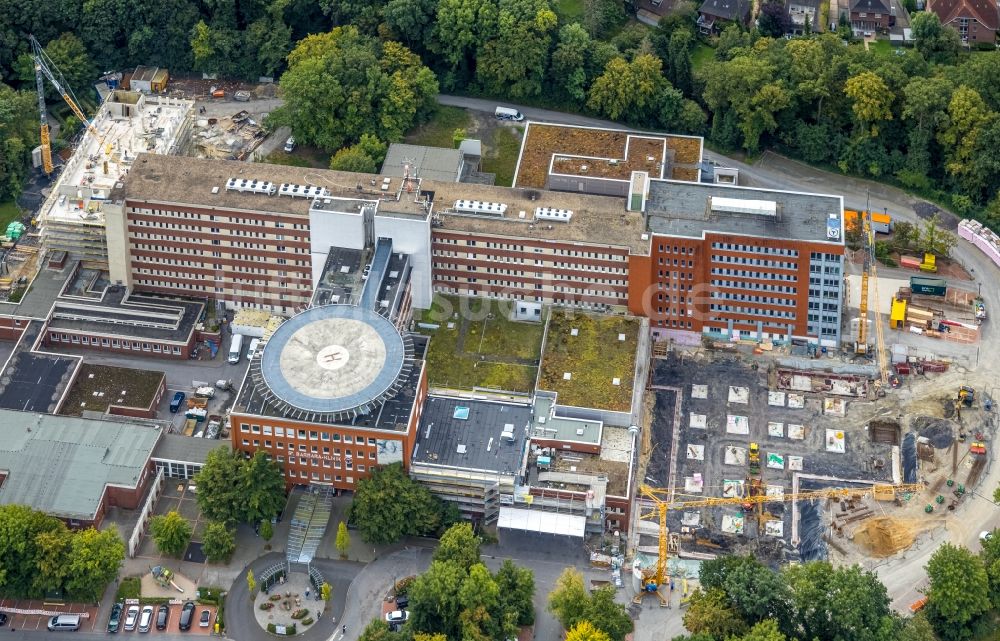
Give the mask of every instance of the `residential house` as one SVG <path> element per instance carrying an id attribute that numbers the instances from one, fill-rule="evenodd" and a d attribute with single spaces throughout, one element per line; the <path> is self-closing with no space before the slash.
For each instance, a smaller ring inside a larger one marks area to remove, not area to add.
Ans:
<path id="1" fill-rule="evenodd" d="M 808 21 L 811 32 L 821 31 L 818 27 L 820 19 L 820 0 L 789 0 L 786 7 L 789 18 L 789 33 L 796 35 L 805 35 L 805 26 Z"/>
<path id="2" fill-rule="evenodd" d="M 1000 11 L 994 0 L 929 0 L 927 8 L 938 16 L 942 24 L 953 27 L 958 33 L 964 43 L 995 42 L 998 29 L 1000 29 Z"/>
<path id="3" fill-rule="evenodd" d="M 855 32 L 866 33 L 884 32 L 894 25 L 895 19 L 891 9 L 890 0 L 850 0 L 850 23 Z"/>
<path id="4" fill-rule="evenodd" d="M 699 15 L 697 23 L 702 34 L 707 35 L 720 32 L 730 23 L 737 23 L 746 27 L 749 23 L 751 5 L 749 0 L 706 0 L 699 9 Z"/>

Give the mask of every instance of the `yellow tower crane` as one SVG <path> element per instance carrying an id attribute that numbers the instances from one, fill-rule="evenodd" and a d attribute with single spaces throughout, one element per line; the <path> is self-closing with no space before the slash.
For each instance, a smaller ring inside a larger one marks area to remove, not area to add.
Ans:
<path id="1" fill-rule="evenodd" d="M 43 76 L 48 78 L 50 82 L 80 121 L 96 136 L 100 138 L 99 132 L 85 115 L 79 106 L 79 102 L 74 95 L 70 86 L 56 66 L 33 35 L 29 35 L 32 51 L 36 80 L 36 86 L 40 115 L 40 141 L 43 169 L 46 174 L 52 174 L 53 168 L 49 130 L 44 95 L 44 83 Z"/>
<path id="2" fill-rule="evenodd" d="M 884 496 L 899 493 L 915 492 L 925 489 L 923 484 L 873 484 L 869 488 L 861 487 L 839 487 L 785 494 L 779 499 L 768 496 L 764 493 L 739 497 L 705 497 L 683 500 L 670 500 L 670 489 L 653 488 L 644 484 L 639 487 L 639 498 L 647 501 L 653 505 L 639 505 L 646 508 L 645 512 L 640 511 L 639 519 L 658 520 L 659 524 L 658 547 L 658 556 L 656 566 L 643 574 L 642 581 L 642 591 L 632 600 L 639 604 L 644 596 L 654 595 L 659 598 L 661 606 L 665 607 L 669 605 L 669 591 L 665 594 L 661 591 L 662 587 L 669 585 L 668 564 L 668 550 L 669 532 L 667 526 L 667 512 L 671 510 L 680 510 L 738 504 L 743 505 L 754 505 L 772 502 L 792 502 L 802 500 L 843 497 L 871 492 L 873 495 Z"/>
<path id="3" fill-rule="evenodd" d="M 871 218 L 870 202 L 866 202 L 866 210 L 860 213 L 862 239 L 864 254 L 864 265 L 861 280 L 861 291 L 859 305 L 859 317 L 857 337 L 855 348 L 856 354 L 867 354 L 869 347 L 867 341 L 867 329 L 869 294 L 870 286 L 875 299 L 874 315 L 875 341 L 875 355 L 881 387 L 887 384 L 889 375 L 886 359 L 883 330 L 878 306 L 879 302 L 877 268 L 874 234 Z"/>

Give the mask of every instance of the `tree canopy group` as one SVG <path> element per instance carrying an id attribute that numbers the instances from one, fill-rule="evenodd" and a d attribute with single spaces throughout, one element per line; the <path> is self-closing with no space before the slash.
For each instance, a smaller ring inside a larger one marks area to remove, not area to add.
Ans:
<path id="1" fill-rule="evenodd" d="M 0 506 L 0 595 L 10 598 L 42 599 L 50 595 L 65 595 L 67 600 L 92 601 L 99 599 L 108 583 L 114 579 L 125 556 L 125 546 L 115 528 L 99 531 L 93 528 L 71 531 L 58 519 L 21 505 L 11 504 Z"/>
<path id="2" fill-rule="evenodd" d="M 361 634 L 361 641 L 442 641 L 446 639 L 461 639 L 469 641 L 484 641 L 517 638 L 520 626 L 533 625 L 535 616 L 532 598 L 535 590 L 533 573 L 508 561 L 504 562 L 496 573 L 491 573 L 480 559 L 480 543 L 467 522 L 452 526 L 442 537 L 429 568 L 405 589 L 409 600 L 409 621 L 401 630 L 393 632 L 383 620 L 373 620 Z"/>
<path id="3" fill-rule="evenodd" d="M 438 88 L 582 111 L 631 124 L 705 135 L 718 147 L 757 153 L 769 147 L 841 171 L 890 180 L 946 203 L 962 213 L 985 211 L 986 221 L 1000 224 L 1000 51 L 963 53 L 957 34 L 929 12 L 915 12 L 911 19 L 915 46 L 886 55 L 851 43 L 851 29 L 844 21 L 836 32 L 785 39 L 786 19 L 780 2 L 762 2 L 760 24 L 749 32 L 734 25 L 707 41 L 714 49 L 706 61 L 704 37 L 697 32 L 695 4 L 681 0 L 656 28 L 626 21 L 628 4 L 620 0 L 585 0 L 581 18 L 560 18 L 554 0 L 63 0 L 29 4 L 0 0 L 0 75 L 7 86 L 0 86 L 0 199 L 17 193 L 36 134 L 34 124 L 30 59 L 26 60 L 27 34 L 34 33 L 76 89 L 85 90 L 98 70 L 127 69 L 138 64 L 165 66 L 174 72 L 197 71 L 250 80 L 278 74 L 287 104 L 273 116 L 274 124 L 290 124 L 299 139 L 335 153 L 334 168 L 369 172 L 380 163 L 386 146 L 429 115 Z M 697 49 L 701 61 L 696 69 L 692 57 Z"/>
<path id="4" fill-rule="evenodd" d="M 402 465 L 397 463 L 375 469 L 368 478 L 360 479 L 354 494 L 350 510 L 350 520 L 358 526 L 365 541 L 369 543 L 384 544 L 396 542 L 404 536 L 432 536 L 441 534 L 461 518 L 455 505 L 432 495 L 428 489 L 410 478 L 403 469 Z"/>
<path id="5" fill-rule="evenodd" d="M 286 501 L 284 476 L 278 464 L 268 458 L 267 454 L 259 449 L 249 460 L 239 451 L 233 451 L 224 445 L 209 452 L 202 470 L 193 478 L 198 489 L 196 499 L 203 516 L 210 520 L 231 525 L 242 523 L 257 524 L 264 520 L 268 522 L 282 511 Z"/>

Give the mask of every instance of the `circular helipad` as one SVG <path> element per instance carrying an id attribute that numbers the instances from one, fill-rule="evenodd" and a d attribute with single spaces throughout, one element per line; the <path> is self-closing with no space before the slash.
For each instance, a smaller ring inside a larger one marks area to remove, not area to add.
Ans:
<path id="1" fill-rule="evenodd" d="M 331 305 L 310 309 L 290 319 L 281 325 L 267 342 L 261 360 L 261 374 L 268 387 L 278 398 L 296 408 L 307 411 L 326 413 L 347 411 L 378 399 L 393 386 L 403 367 L 405 356 L 403 340 L 396 328 L 386 319 L 372 311 L 349 305 Z"/>

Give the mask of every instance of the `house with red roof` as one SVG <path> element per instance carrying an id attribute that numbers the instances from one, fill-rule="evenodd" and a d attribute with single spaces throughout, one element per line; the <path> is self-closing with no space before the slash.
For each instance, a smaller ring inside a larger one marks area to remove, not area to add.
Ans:
<path id="1" fill-rule="evenodd" d="M 995 0 L 929 0 L 927 8 L 938 16 L 942 25 L 951 26 L 957 31 L 964 43 L 995 42 L 998 29 L 1000 29 L 1000 12 Z"/>

